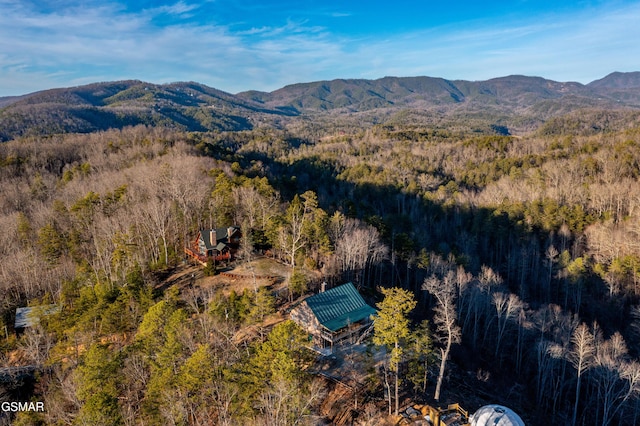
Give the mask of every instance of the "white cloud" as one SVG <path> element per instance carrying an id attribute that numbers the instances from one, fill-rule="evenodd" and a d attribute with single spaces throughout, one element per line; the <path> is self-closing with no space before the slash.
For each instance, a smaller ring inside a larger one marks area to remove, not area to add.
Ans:
<path id="1" fill-rule="evenodd" d="M 280 26 L 268 25 L 236 29 L 240 26 L 206 24 L 190 18 L 201 5 L 181 1 L 168 5 L 132 13 L 116 3 L 82 6 L 72 5 L 53 13 L 42 12 L 24 1 L 0 0 L 0 96 L 85 82 L 135 78 L 155 82 L 194 80 L 231 92 L 251 89 L 272 90 L 290 83 L 337 78 L 377 78 L 387 75 L 428 75 L 456 79 L 478 80 L 510 74 L 538 75 L 552 79 L 588 81 L 601 77 L 616 69 L 627 70 L 640 69 L 640 28 L 634 18 L 640 15 L 640 5 L 634 5 L 621 9 L 599 9 L 596 13 L 567 16 L 548 16 L 523 22 L 469 22 L 400 34 L 391 38 L 337 36 L 328 28 L 316 26 L 304 21 L 289 21 Z M 175 15 L 180 18 L 163 27 L 154 21 L 157 17 Z"/>
<path id="2" fill-rule="evenodd" d="M 186 14 L 195 10 L 201 6 L 198 4 L 188 4 L 184 1 L 180 1 L 172 5 L 166 6 L 162 6 L 154 10 L 154 12 L 158 12 L 173 15 L 181 15 Z"/>
<path id="3" fill-rule="evenodd" d="M 322 28 L 291 21 L 280 27 L 267 27 L 247 32 L 232 32 L 228 27 L 187 23 L 180 23 L 162 27 L 154 25 L 151 18 L 158 13 L 158 9 L 134 14 L 124 12 L 116 6 L 106 6 L 98 8 L 76 8 L 65 13 L 43 14 L 33 10 L 25 10 L 18 5 L 0 18 L 0 39 L 8 39 L 10 33 L 15 31 L 16 37 L 5 45 L 0 44 L 0 53 L 7 58 L 0 66 L 3 82 L 8 80 L 7 63 L 20 64 L 35 74 L 48 73 L 47 69 L 69 70 L 74 79 L 85 79 L 95 75 L 112 75 L 111 79 L 136 78 L 159 81 L 193 80 L 195 75 L 205 83 L 216 82 L 220 88 L 235 91 L 258 87 L 276 88 L 278 84 L 315 75 L 318 63 L 325 62 L 327 55 L 335 54 L 339 49 Z M 15 88 L 0 82 L 0 94 L 9 93 Z M 180 11 L 190 10 L 182 2 L 170 10 Z M 58 85 L 66 85 L 68 74 Z M 39 80 L 49 85 L 53 79 Z"/>

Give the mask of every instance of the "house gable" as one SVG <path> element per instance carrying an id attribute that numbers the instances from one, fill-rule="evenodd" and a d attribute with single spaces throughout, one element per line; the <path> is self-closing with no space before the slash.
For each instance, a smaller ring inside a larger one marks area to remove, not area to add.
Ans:
<path id="1" fill-rule="evenodd" d="M 213 255 L 214 250 L 220 254 L 232 249 L 236 249 L 239 244 L 241 235 L 240 228 L 235 226 L 230 227 L 213 229 L 204 229 L 199 231 L 197 242 L 197 247 L 200 254 L 204 256 L 208 256 Z"/>
<path id="2" fill-rule="evenodd" d="M 313 334 L 319 332 L 322 326 L 313 312 L 305 301 L 303 301 L 291 311 L 291 319 L 302 327 L 306 331 Z"/>

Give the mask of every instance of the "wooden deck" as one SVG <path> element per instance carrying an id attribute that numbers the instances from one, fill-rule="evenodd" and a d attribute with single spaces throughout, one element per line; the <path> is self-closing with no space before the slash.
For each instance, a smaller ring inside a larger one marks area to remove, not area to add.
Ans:
<path id="1" fill-rule="evenodd" d="M 231 260 L 231 253 L 226 253 L 215 257 L 211 256 L 205 256 L 199 253 L 194 249 L 189 247 L 185 247 L 184 251 L 186 255 L 197 262 L 203 266 L 205 266 L 209 260 L 222 261 L 226 261 Z"/>

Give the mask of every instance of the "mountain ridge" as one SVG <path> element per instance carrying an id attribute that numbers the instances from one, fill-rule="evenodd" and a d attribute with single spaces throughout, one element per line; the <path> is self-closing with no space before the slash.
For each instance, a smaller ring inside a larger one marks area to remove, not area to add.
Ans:
<path id="1" fill-rule="evenodd" d="M 634 88 L 640 88 L 640 72 L 614 72 L 602 78 L 588 83 L 587 86 L 597 88 L 605 88 L 616 89 L 627 88 L 625 89 Z"/>
<path id="2" fill-rule="evenodd" d="M 139 124 L 172 126 L 189 131 L 204 131 L 247 130 L 259 125 L 281 126 L 300 116 L 369 114 L 379 121 L 395 111 L 408 110 L 437 114 L 461 120 L 471 115 L 487 121 L 516 128 L 518 122 L 528 122 L 527 129 L 541 124 L 553 116 L 585 108 L 608 109 L 640 109 L 640 72 L 613 73 L 585 85 L 577 82 L 559 82 L 539 77 L 512 75 L 479 81 L 453 80 L 437 77 L 383 77 L 375 80 L 359 79 L 338 79 L 288 85 L 271 92 L 247 91 L 233 94 L 195 82 L 156 84 L 135 80 L 95 83 L 75 87 L 50 89 L 20 96 L 0 98 L 0 141 L 28 135 L 67 132 L 88 132 Z"/>

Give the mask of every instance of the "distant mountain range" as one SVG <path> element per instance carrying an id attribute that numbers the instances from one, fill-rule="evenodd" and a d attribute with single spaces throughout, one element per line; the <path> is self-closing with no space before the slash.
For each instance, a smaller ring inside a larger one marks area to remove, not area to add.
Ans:
<path id="1" fill-rule="evenodd" d="M 456 121 L 471 119 L 498 125 L 502 128 L 528 130 L 538 127 L 550 118 L 584 109 L 593 110 L 640 110 L 640 72 L 614 73 L 585 85 L 573 82 L 558 82 L 537 77 L 511 76 L 482 81 L 449 80 L 429 77 L 385 77 L 377 80 L 343 79 L 290 85 L 271 92 L 248 91 L 234 95 L 193 82 L 158 85 L 139 81 L 126 81 L 99 83 L 76 87 L 47 90 L 26 95 L 0 98 L 0 141 L 22 136 L 69 132 L 89 132 L 138 124 L 161 125 L 193 131 L 250 129 L 258 125 L 282 125 L 299 117 L 322 116 L 326 117 L 351 116 L 355 125 L 359 116 L 378 117 L 383 121 L 402 112 L 416 113 L 423 117 L 432 115 Z"/>

